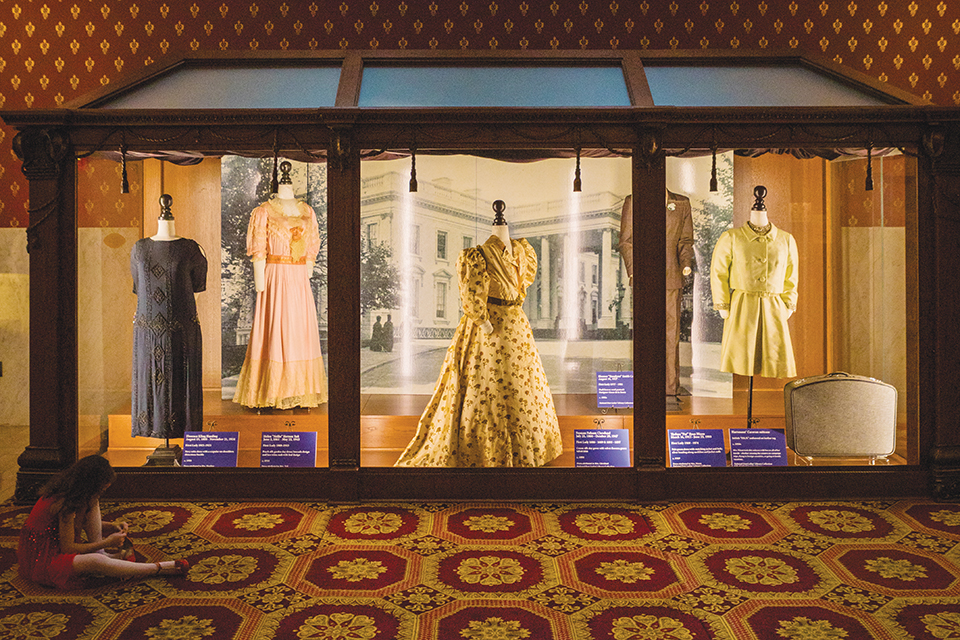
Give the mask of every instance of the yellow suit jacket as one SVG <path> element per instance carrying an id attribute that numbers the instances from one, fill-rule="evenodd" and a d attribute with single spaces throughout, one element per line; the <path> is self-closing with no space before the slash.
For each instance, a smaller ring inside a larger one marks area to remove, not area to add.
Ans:
<path id="1" fill-rule="evenodd" d="M 732 290 L 771 295 L 779 295 L 787 308 L 793 310 L 797 309 L 798 252 L 796 243 L 792 235 L 773 226 L 766 235 L 758 235 L 747 224 L 737 228 L 725 231 L 717 241 L 712 258 L 710 278 L 714 309 L 721 310 L 729 309 Z"/>

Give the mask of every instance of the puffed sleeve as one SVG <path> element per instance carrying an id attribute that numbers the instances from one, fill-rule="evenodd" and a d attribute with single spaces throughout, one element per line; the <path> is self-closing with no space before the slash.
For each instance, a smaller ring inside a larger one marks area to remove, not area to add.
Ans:
<path id="1" fill-rule="evenodd" d="M 191 271 L 191 284 L 195 293 L 205 291 L 206 287 L 206 279 L 208 266 L 208 262 L 199 244 L 195 243 L 195 257 L 193 263 L 193 267 Z"/>
<path id="2" fill-rule="evenodd" d="M 728 230 L 721 235 L 715 246 L 711 262 L 710 276 L 711 290 L 713 301 L 713 309 L 718 310 L 729 310 L 731 297 L 730 276 L 733 254 L 733 234 Z"/>
<path id="3" fill-rule="evenodd" d="M 781 298 L 787 308 L 793 311 L 797 310 L 798 292 L 798 250 L 796 242 L 792 235 L 788 235 L 788 257 L 784 279 L 784 289 Z"/>
<path id="4" fill-rule="evenodd" d="M 486 268 L 486 262 L 481 251 L 477 246 L 463 250 L 459 255 L 456 264 L 458 276 L 461 304 L 464 314 L 476 323 L 481 324 L 488 320 L 487 303 L 489 284 L 489 278 Z"/>
<path id="5" fill-rule="evenodd" d="M 309 212 L 309 218 L 307 226 L 307 233 L 305 254 L 308 265 L 312 265 L 316 260 L 320 245 L 319 228 L 316 213 L 313 208 L 305 203 L 303 204 Z"/>
<path id="6" fill-rule="evenodd" d="M 256 260 L 265 259 L 267 254 L 267 222 L 268 212 L 266 206 L 260 204 L 251 214 L 247 234 L 247 254 L 251 259 Z"/>
<path id="7" fill-rule="evenodd" d="M 521 301 L 525 299 L 528 287 L 535 281 L 538 265 L 538 259 L 535 251 L 526 239 L 520 239 L 518 244 L 522 252 L 521 260 L 520 279 L 518 290 L 518 295 Z"/>

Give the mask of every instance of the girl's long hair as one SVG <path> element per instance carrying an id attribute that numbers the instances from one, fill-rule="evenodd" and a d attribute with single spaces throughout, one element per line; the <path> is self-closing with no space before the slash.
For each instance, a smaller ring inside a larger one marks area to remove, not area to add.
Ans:
<path id="1" fill-rule="evenodd" d="M 109 484 L 113 482 L 116 476 L 115 472 L 108 461 L 100 455 L 91 455 L 81 459 L 54 477 L 41 487 L 39 494 L 44 497 L 55 496 L 62 496 L 63 503 L 60 510 L 61 514 L 75 513 L 90 503 L 91 499 L 100 492 Z"/>

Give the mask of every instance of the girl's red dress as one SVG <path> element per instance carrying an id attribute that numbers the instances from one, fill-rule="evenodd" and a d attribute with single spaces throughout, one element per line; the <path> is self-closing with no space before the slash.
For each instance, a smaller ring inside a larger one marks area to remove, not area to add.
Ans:
<path id="1" fill-rule="evenodd" d="M 20 577 L 45 586 L 60 588 L 69 588 L 77 586 L 77 578 L 72 571 L 73 561 L 76 554 L 66 554 L 61 551 L 59 540 L 59 519 L 52 509 L 58 497 L 52 496 L 40 499 L 32 510 L 21 532 L 17 550 Z"/>

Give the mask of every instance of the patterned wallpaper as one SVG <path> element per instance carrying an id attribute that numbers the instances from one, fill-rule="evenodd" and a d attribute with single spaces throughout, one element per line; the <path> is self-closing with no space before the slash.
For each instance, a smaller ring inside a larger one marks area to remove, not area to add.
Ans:
<path id="1" fill-rule="evenodd" d="M 639 0 L 460 0 L 310 0 L 165 0 L 0 0 L 0 109 L 51 108 L 69 101 L 171 53 L 216 50 L 381 49 L 499 50 L 708 49 L 794 49 L 819 55 L 942 105 L 960 105 L 960 2 L 943 0 L 838 0 L 725 0 L 721 1 Z M 15 131 L 0 125 L 0 227 L 25 227 L 28 221 L 26 183 L 10 144 Z"/>

